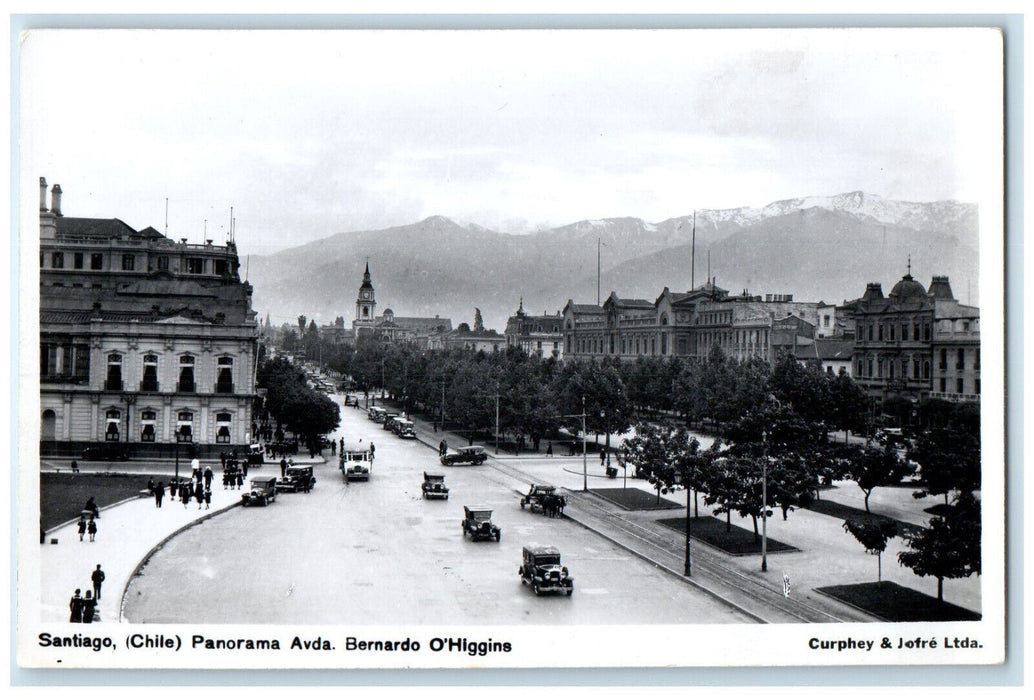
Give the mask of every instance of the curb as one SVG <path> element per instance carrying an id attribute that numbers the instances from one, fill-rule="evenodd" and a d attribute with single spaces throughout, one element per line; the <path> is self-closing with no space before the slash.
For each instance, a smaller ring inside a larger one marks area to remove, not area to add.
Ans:
<path id="1" fill-rule="evenodd" d="M 125 599 L 128 592 L 128 588 L 133 579 L 137 577 L 142 569 L 153 555 L 172 539 L 187 530 L 215 516 L 226 512 L 242 505 L 241 500 L 220 509 L 206 513 L 203 517 L 197 519 L 178 528 L 154 545 L 135 566 L 124 583 L 120 596 L 118 622 L 124 622 L 124 613 Z"/>

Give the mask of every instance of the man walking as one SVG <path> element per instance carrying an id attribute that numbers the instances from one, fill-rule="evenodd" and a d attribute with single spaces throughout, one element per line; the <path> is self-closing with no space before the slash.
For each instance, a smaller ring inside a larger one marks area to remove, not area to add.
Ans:
<path id="1" fill-rule="evenodd" d="M 101 568 L 100 563 L 92 573 L 91 578 L 93 585 L 93 591 L 95 600 L 99 601 L 101 598 L 101 594 L 102 584 L 105 579 L 105 575 Z"/>
<path id="2" fill-rule="evenodd" d="M 87 524 L 84 516 L 80 516 L 79 523 L 78 521 L 77 527 L 80 539 L 82 543 L 87 530 Z"/>
<path id="3" fill-rule="evenodd" d="M 285 478 L 286 474 L 287 463 L 287 459 L 282 457 L 280 461 L 281 478 Z"/>
<path id="4" fill-rule="evenodd" d="M 211 483 L 213 479 L 213 474 L 212 470 L 210 466 L 206 466 L 204 473 L 204 485 L 206 490 L 209 490 L 211 487 Z"/>
<path id="5" fill-rule="evenodd" d="M 164 495 L 164 484 L 160 481 L 159 481 L 154 491 L 154 495 L 157 508 L 161 508 Z"/>
<path id="6" fill-rule="evenodd" d="M 87 530 L 89 535 L 89 541 L 91 542 L 95 541 L 95 537 L 97 532 L 97 528 L 96 519 L 92 516 L 88 524 Z"/>

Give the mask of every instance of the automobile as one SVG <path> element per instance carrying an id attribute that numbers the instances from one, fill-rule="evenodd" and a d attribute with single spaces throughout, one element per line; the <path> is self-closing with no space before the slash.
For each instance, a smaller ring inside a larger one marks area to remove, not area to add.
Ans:
<path id="1" fill-rule="evenodd" d="M 440 460 L 443 465 L 452 465 L 464 463 L 479 465 L 485 462 L 487 458 L 487 454 L 483 446 L 473 445 L 458 448 L 448 452 L 440 457 Z"/>
<path id="2" fill-rule="evenodd" d="M 540 484 L 532 484 L 528 493 L 521 498 L 520 507 L 523 509 L 527 506 L 533 513 L 536 509 L 540 511 L 544 511 L 544 498 L 555 495 L 557 491 L 556 487 L 552 485 Z"/>
<path id="3" fill-rule="evenodd" d="M 340 467 L 346 481 L 369 481 L 372 469 L 372 456 L 369 449 L 369 443 L 346 443 L 339 456 Z"/>
<path id="4" fill-rule="evenodd" d="M 285 475 L 282 479 L 278 480 L 276 488 L 280 492 L 286 491 L 295 492 L 302 491 L 307 493 L 313 488 L 316 482 L 312 466 L 289 466 L 286 470 Z"/>
<path id="5" fill-rule="evenodd" d="M 566 566 L 562 566 L 560 552 L 556 547 L 531 544 L 523 547 L 523 557 L 519 572 L 522 584 L 529 584 L 536 596 L 546 592 L 562 592 L 569 596 L 573 593 L 574 583 Z"/>
<path id="6" fill-rule="evenodd" d="M 424 472 L 424 480 L 421 487 L 423 499 L 437 498 L 448 499 L 449 489 L 444 484 L 445 475 L 443 474 Z"/>
<path id="7" fill-rule="evenodd" d="M 492 509 L 482 506 L 464 506 L 464 518 L 462 522 L 463 536 L 470 534 L 472 541 L 494 538 L 498 542 L 501 538 L 501 529 L 491 521 Z"/>
<path id="8" fill-rule="evenodd" d="M 249 491 L 242 494 L 242 502 L 243 506 L 256 505 L 261 505 L 265 506 L 275 501 L 277 488 L 277 478 L 272 476 L 265 476 L 261 477 L 255 477 L 250 480 Z"/>
<path id="9" fill-rule="evenodd" d="M 376 422 L 382 422 L 387 411 L 383 408 L 378 406 L 368 408 L 368 416 L 371 421 Z"/>
<path id="10" fill-rule="evenodd" d="M 396 419 L 395 424 L 395 432 L 398 437 L 405 439 L 416 439 L 416 435 L 413 422 L 405 419 Z"/>
<path id="11" fill-rule="evenodd" d="M 382 427 L 385 430 L 393 431 L 395 421 L 399 418 L 399 413 L 395 412 L 385 412 Z"/>
<path id="12" fill-rule="evenodd" d="M 250 445 L 247 455 L 247 461 L 249 465 L 259 465 L 264 464 L 265 458 L 265 451 L 262 445 L 258 443 Z"/>
<path id="13" fill-rule="evenodd" d="M 82 454 L 82 459 L 89 461 L 92 460 L 117 461 L 127 461 L 129 458 L 127 450 L 121 446 L 116 444 L 103 444 L 87 447 Z"/>

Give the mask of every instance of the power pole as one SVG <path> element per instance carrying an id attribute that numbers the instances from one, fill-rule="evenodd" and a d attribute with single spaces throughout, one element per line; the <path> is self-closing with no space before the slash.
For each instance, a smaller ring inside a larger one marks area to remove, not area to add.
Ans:
<path id="1" fill-rule="evenodd" d="M 586 444 L 586 423 L 585 402 L 585 398 L 583 394 L 582 401 L 582 407 L 583 409 L 581 415 L 582 422 L 583 448 L 583 491 L 587 491 L 587 467 Z"/>
<path id="2" fill-rule="evenodd" d="M 495 396 L 495 454 L 498 455 L 499 445 L 499 400 L 498 387 Z"/>

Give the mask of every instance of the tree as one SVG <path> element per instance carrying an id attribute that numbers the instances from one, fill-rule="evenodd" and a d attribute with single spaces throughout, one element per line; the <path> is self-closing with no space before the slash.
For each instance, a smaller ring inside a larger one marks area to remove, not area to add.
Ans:
<path id="1" fill-rule="evenodd" d="M 900 459 L 895 450 L 888 448 L 876 448 L 867 446 L 856 449 L 855 453 L 851 459 L 848 476 L 856 482 L 865 495 L 864 503 L 866 512 L 870 512 L 869 502 L 872 491 L 877 487 L 898 485 L 901 480 L 914 474 L 914 468 L 911 464 Z"/>
<path id="2" fill-rule="evenodd" d="M 481 312 L 479 308 L 475 307 L 474 325 L 473 330 L 476 333 L 481 333 L 485 331 L 484 325 Z"/>
<path id="3" fill-rule="evenodd" d="M 304 335 L 306 327 L 307 317 L 304 315 L 299 315 L 297 320 L 299 331 L 299 335 Z"/>
<path id="4" fill-rule="evenodd" d="M 836 428 L 845 432 L 845 444 L 850 432 L 860 433 L 865 430 L 869 414 L 870 401 L 864 390 L 842 369 L 829 385 L 830 413 L 829 419 L 832 425 Z"/>
<path id="5" fill-rule="evenodd" d="M 943 495 L 945 505 L 949 504 L 949 495 L 954 492 L 970 493 L 979 489 L 981 483 L 979 434 L 973 434 L 954 428 L 934 428 L 917 437 L 915 444 L 908 452 L 908 458 L 920 465 L 919 473 L 924 487 L 913 494 L 917 499 L 929 495 Z"/>
<path id="6" fill-rule="evenodd" d="M 882 576 L 882 566 L 881 559 L 889 540 L 898 534 L 897 524 L 890 520 L 878 520 L 868 519 L 866 520 L 848 520 L 843 523 L 844 530 L 850 533 L 862 544 L 868 554 L 875 554 L 878 559 L 878 582 Z"/>
<path id="7" fill-rule="evenodd" d="M 919 577 L 934 576 L 937 580 L 937 599 L 943 601 L 943 579 L 962 578 L 981 573 L 981 525 L 979 500 L 971 495 L 963 494 L 945 515 L 934 517 L 927 528 L 906 539 L 910 550 L 899 553 L 898 558 L 900 564 L 909 568 Z"/>

